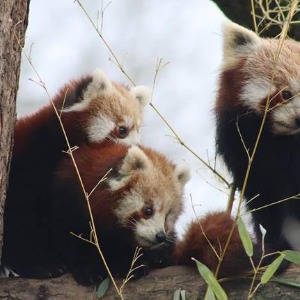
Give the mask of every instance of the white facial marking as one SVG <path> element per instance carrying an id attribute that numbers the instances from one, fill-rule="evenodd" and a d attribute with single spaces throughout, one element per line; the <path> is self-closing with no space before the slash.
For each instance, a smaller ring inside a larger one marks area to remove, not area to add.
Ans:
<path id="1" fill-rule="evenodd" d="M 284 237 L 292 247 L 293 249 L 299 251 L 300 249 L 300 221 L 297 219 L 293 217 L 286 217 L 283 223 L 282 229 L 282 233 Z"/>
<path id="2" fill-rule="evenodd" d="M 126 127 L 130 129 L 128 136 L 120 141 L 124 142 L 123 143 L 130 145 L 135 145 L 139 143 L 140 141 L 140 137 L 138 129 L 139 125 L 138 123 L 136 127 L 134 127 L 134 123 L 133 119 L 129 116 L 125 116 L 124 119 Z M 138 119 L 137 122 L 139 123 Z"/>
<path id="3" fill-rule="evenodd" d="M 131 130 L 126 138 L 119 140 L 123 143 L 130 145 L 135 145 L 139 143 L 140 141 L 140 137 L 139 133 L 135 130 Z"/>
<path id="4" fill-rule="evenodd" d="M 240 97 L 241 101 L 243 101 L 245 105 L 259 112 L 261 112 L 261 108 L 260 104 L 262 100 L 268 97 L 273 94 L 276 90 L 275 86 L 271 85 L 270 81 L 265 79 L 259 78 L 252 78 L 248 80 L 247 80 L 244 86 L 243 87 L 242 92 Z"/>
<path id="5" fill-rule="evenodd" d="M 153 246 L 158 243 L 156 238 L 156 234 L 162 231 L 164 232 L 165 230 L 165 214 L 163 213 L 154 212 L 154 215 L 148 219 L 141 219 L 137 222 L 136 227 L 135 234 L 135 238 L 139 246 L 147 248 Z"/>
<path id="6" fill-rule="evenodd" d="M 296 134 L 300 132 L 300 129 L 296 122 L 296 119 L 300 117 L 300 97 L 295 97 L 291 100 L 287 100 L 289 101 L 287 103 L 283 103 L 279 105 L 273 109 L 271 114 L 272 124 L 272 129 L 273 133 L 280 135 L 291 135 Z"/>
<path id="7" fill-rule="evenodd" d="M 87 129 L 88 140 L 92 142 L 98 142 L 104 140 L 114 128 L 115 126 L 114 122 L 109 118 L 102 114 L 97 115 L 99 116 L 94 116 L 91 120 L 89 125 Z"/>
<path id="8" fill-rule="evenodd" d="M 130 128 L 133 127 L 134 123 L 132 117 L 125 115 L 124 118 L 124 122 L 126 126 Z"/>
<path id="9" fill-rule="evenodd" d="M 135 212 L 140 211 L 144 206 L 144 200 L 141 196 L 139 192 L 133 190 L 132 192 L 126 195 L 126 197 L 119 201 L 119 206 L 115 209 L 115 213 L 118 219 L 120 224 L 124 226 L 127 225 L 128 218 Z"/>
<path id="10" fill-rule="evenodd" d="M 124 125 L 128 128 L 129 132 L 128 136 L 125 138 L 120 140 L 124 143 L 130 145 L 134 145 L 139 143 L 140 141 L 140 137 L 137 129 L 134 125 L 133 119 L 129 116 L 124 116 Z"/>
<path id="11" fill-rule="evenodd" d="M 287 79 L 289 80 L 288 81 L 290 86 L 290 91 L 291 91 L 293 95 L 298 96 L 299 96 L 300 86 L 298 80 L 295 79 L 291 77 Z M 289 88 L 286 89 L 289 90 Z"/>

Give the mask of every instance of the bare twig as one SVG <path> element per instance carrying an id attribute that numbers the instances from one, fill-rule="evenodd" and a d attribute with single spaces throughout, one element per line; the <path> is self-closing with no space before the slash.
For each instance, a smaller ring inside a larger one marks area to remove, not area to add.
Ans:
<path id="1" fill-rule="evenodd" d="M 188 146 L 184 142 L 179 136 L 170 124 L 166 119 L 159 111 L 151 100 L 150 105 L 166 125 L 175 137 L 180 145 L 181 145 L 187 150 L 191 153 L 203 164 L 211 171 L 217 176 L 218 176 L 223 183 L 230 187 L 230 183 L 215 169 L 213 168 L 204 160 L 198 155 Z M 120 70 L 135 87 L 135 82 L 125 69 L 123 65 L 120 61 L 107 41 L 97 27 L 91 18 L 80 0 L 75 0 L 78 4 L 84 13 L 102 41 L 112 57 L 114 61 Z M 162 59 L 160 59 L 157 65 L 153 83 L 153 87 L 155 87 L 158 74 L 160 70 L 169 63 L 162 64 Z"/>
<path id="2" fill-rule="evenodd" d="M 101 258 L 111 280 L 117 292 L 121 299 L 124 299 L 117 285 L 107 264 L 99 243 L 93 216 L 91 208 L 89 201 L 89 194 L 87 193 L 74 157 L 73 152 L 77 148 L 71 147 L 68 138 L 62 121 L 61 116 L 50 96 L 45 84 L 42 80 L 34 65 L 24 50 L 23 52 L 24 54 L 39 80 L 37 84 L 43 88 L 46 93 L 49 100 L 54 110 L 56 116 L 58 120 L 66 142 L 68 151 L 66 151 L 69 155 L 71 159 L 75 169 L 81 187 L 84 194 L 87 205 L 90 218 L 91 234 L 91 240 L 86 239 L 77 234 L 71 233 L 79 238 L 84 241 L 95 245 Z M 95 187 L 92 191 L 96 188 Z"/>

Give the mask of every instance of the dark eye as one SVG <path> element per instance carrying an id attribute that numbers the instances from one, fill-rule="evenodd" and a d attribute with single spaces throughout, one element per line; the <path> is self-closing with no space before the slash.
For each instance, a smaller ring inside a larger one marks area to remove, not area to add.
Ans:
<path id="1" fill-rule="evenodd" d="M 151 207 L 148 207 L 144 208 L 144 213 L 146 217 L 151 217 L 154 213 L 154 209 Z"/>
<path id="2" fill-rule="evenodd" d="M 121 138 L 123 138 L 127 137 L 128 134 L 128 130 L 126 126 L 119 126 L 118 131 L 119 134 Z"/>
<path id="3" fill-rule="evenodd" d="M 286 90 L 283 90 L 281 94 L 283 99 L 286 100 L 290 100 L 288 99 L 292 98 L 292 93 L 290 91 Z"/>

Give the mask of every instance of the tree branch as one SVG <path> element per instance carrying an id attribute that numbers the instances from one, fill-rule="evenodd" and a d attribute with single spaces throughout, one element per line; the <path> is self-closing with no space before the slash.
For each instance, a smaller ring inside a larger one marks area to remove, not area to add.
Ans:
<path id="1" fill-rule="evenodd" d="M 173 299 L 174 292 L 179 289 L 185 290 L 187 300 L 204 299 L 206 289 L 206 285 L 201 278 L 195 267 L 172 266 L 167 268 L 155 270 L 151 271 L 149 275 L 138 280 L 132 280 L 126 284 L 123 295 L 125 299 L 154 300 L 169 300 Z M 80 286 L 74 281 L 71 275 L 68 274 L 61 277 L 47 280 L 38 280 L 15 278 L 10 278 L 0 279 L 0 299 L 44 300 L 48 299 L 55 300 L 86 299 L 96 300 L 97 298 L 93 288 Z M 280 300 L 289 295 L 290 299 L 297 299 L 299 294 L 299 288 L 295 288 L 274 282 L 270 282 L 265 286 L 260 287 L 256 295 L 257 299 L 265 299 Z M 236 279 L 221 283 L 227 293 L 228 299 L 235 300 L 246 300 L 251 281 L 248 279 Z M 291 280 L 300 282 L 300 271 L 299 267 L 291 267 L 284 275 L 284 277 Z M 119 300 L 120 298 L 111 284 L 108 293 L 101 299 L 108 300 Z M 118 279 L 117 284 L 122 286 L 122 280 Z"/>

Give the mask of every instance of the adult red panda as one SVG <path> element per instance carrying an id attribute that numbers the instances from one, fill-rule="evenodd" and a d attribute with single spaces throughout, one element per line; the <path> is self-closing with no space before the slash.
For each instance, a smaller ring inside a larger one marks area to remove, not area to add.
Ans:
<path id="1" fill-rule="evenodd" d="M 238 188 L 242 190 L 246 172 L 259 132 L 265 111 L 266 117 L 257 148 L 251 167 L 244 194 L 247 201 L 247 207 L 252 212 L 256 234 L 260 237 L 259 223 L 267 230 L 265 241 L 272 250 L 278 250 L 291 249 L 300 250 L 300 206 L 299 202 L 300 184 L 300 99 L 299 95 L 300 89 L 300 44 L 287 38 L 281 46 L 278 39 L 262 39 L 253 32 L 233 23 L 228 23 L 224 28 L 224 42 L 223 63 L 219 83 L 219 89 L 215 108 L 216 120 L 216 138 L 217 152 L 224 160 Z M 281 204 L 269 205 L 285 199 Z"/>
<path id="2" fill-rule="evenodd" d="M 101 249 L 114 276 L 124 276 L 128 272 L 136 246 L 142 248 L 143 255 L 136 265 L 145 265 L 133 273 L 137 277 L 146 273 L 149 266 L 163 265 L 168 262 L 175 237 L 174 232 L 175 222 L 182 211 L 183 201 L 183 188 L 189 177 L 189 170 L 184 166 L 176 166 L 170 162 L 162 155 L 148 148 L 118 144 L 108 141 L 101 145 L 90 145 L 82 146 L 74 152 L 76 163 L 86 190 L 90 195 L 89 200 Z M 89 239 L 91 229 L 89 223 L 90 219 L 85 198 L 71 159 L 67 157 L 58 166 L 53 187 L 53 201 L 51 209 L 51 223 L 53 227 L 53 241 L 52 250 L 56 260 L 60 261 L 74 276 L 77 281 L 83 284 L 95 284 L 106 276 L 106 271 L 95 246 L 81 240 L 69 233 L 72 232 Z M 98 181 L 110 170 L 106 180 L 97 186 Z M 156 255 L 151 255 L 152 250 Z"/>
<path id="3" fill-rule="evenodd" d="M 57 116 L 51 103 L 36 113 L 18 120 L 14 132 L 14 143 L 9 181 L 9 186 L 5 208 L 4 223 L 4 243 L 2 264 L 7 263 L 21 274 L 28 270 L 32 272 L 27 276 L 47 277 L 49 273 L 59 273 L 60 269 L 54 262 L 48 266 L 49 270 L 45 272 L 40 270 L 47 270 L 46 266 L 41 267 L 40 262 L 44 262 L 47 255 L 48 243 L 46 230 L 50 226 L 45 211 L 50 210 L 49 203 L 50 186 L 55 168 L 57 163 L 67 149 L 65 138 Z M 71 147 L 94 143 L 100 143 L 106 139 L 133 144 L 138 143 L 138 131 L 141 124 L 143 107 L 149 102 L 151 94 L 148 88 L 142 86 L 129 89 L 117 83 L 110 81 L 102 71 L 96 70 L 93 74 L 71 82 L 64 86 L 54 98 L 53 103 L 59 113 Z"/>

